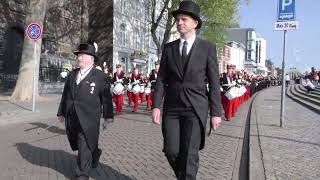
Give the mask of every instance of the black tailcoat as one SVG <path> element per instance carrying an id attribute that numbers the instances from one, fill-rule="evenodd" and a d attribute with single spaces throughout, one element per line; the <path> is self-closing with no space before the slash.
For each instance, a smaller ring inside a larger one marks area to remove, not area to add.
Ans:
<path id="1" fill-rule="evenodd" d="M 113 110 L 112 97 L 110 91 L 110 85 L 105 74 L 96 68 L 92 68 L 85 78 L 77 85 L 76 84 L 77 75 L 80 69 L 76 69 L 69 73 L 64 88 L 62 96 L 57 115 L 65 117 L 66 130 L 67 134 L 72 150 L 78 150 L 77 140 L 78 128 L 75 127 L 77 123 L 75 122 L 79 121 L 80 125 L 90 149 L 92 151 L 95 149 L 98 143 L 99 131 L 99 127 L 101 115 L 101 112 L 103 112 L 103 118 L 113 118 Z"/>
<path id="2" fill-rule="evenodd" d="M 205 134 L 206 124 L 208 116 L 208 110 L 210 110 L 210 116 L 217 116 L 221 117 L 222 110 L 221 106 L 220 87 L 218 67 L 215 45 L 207 41 L 197 38 L 196 38 L 189 54 L 189 58 L 186 67 L 183 71 L 179 50 L 179 39 L 165 45 L 162 55 L 160 67 L 158 75 L 152 104 L 153 108 L 159 108 L 165 93 L 163 109 L 163 115 L 167 109 L 174 106 L 180 101 L 177 99 L 183 96 L 187 98 L 191 104 L 201 122 L 202 128 L 201 132 L 202 136 L 200 150 L 204 147 Z M 209 93 L 207 90 L 207 82 L 209 85 Z"/>

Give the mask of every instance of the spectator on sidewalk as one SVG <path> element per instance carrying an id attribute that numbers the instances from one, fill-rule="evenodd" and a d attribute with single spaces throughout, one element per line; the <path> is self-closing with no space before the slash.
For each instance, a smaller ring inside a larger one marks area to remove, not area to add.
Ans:
<path id="1" fill-rule="evenodd" d="M 90 168 L 97 168 L 102 151 L 98 147 L 98 142 L 100 125 L 101 111 L 103 109 L 104 127 L 113 117 L 113 108 L 112 99 L 110 91 L 110 85 L 106 78 L 104 73 L 94 67 L 94 61 L 98 60 L 96 53 L 96 49 L 93 45 L 87 44 L 80 44 L 78 50 L 73 54 L 77 55 L 78 68 L 70 72 L 67 77 L 64 88 L 61 100 L 57 114 L 58 118 L 61 122 L 65 121 L 66 133 L 71 147 L 73 151 L 79 150 L 78 151 L 76 173 L 76 179 L 87 180 L 89 179 L 89 172 Z"/>
<path id="2" fill-rule="evenodd" d="M 319 80 L 319 77 L 317 72 L 315 68 L 313 67 L 312 66 L 310 75 L 311 77 L 311 81 L 314 85 L 318 85 L 317 84 Z"/>
<path id="3" fill-rule="evenodd" d="M 291 81 L 289 74 L 286 74 L 285 78 L 286 86 L 287 88 L 290 84 L 290 79 Z"/>
<path id="4" fill-rule="evenodd" d="M 307 91 L 309 94 L 316 89 L 315 88 L 315 87 L 312 83 L 309 78 L 306 78 L 306 80 L 303 84 L 303 85 L 307 90 Z"/>

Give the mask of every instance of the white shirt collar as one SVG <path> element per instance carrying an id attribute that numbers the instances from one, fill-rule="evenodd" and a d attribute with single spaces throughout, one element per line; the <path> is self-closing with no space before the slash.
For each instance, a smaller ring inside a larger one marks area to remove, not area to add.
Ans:
<path id="1" fill-rule="evenodd" d="M 89 66 L 81 70 L 80 68 L 79 72 L 77 76 L 76 83 L 77 84 L 79 84 L 89 73 L 93 67 L 93 65 Z"/>
<path id="2" fill-rule="evenodd" d="M 89 66 L 83 69 L 80 69 L 80 72 L 83 76 L 83 74 L 88 72 L 91 67 L 92 69 L 93 65 L 92 65 L 90 66 Z"/>
<path id="3" fill-rule="evenodd" d="M 187 53 L 188 55 L 190 51 L 196 38 L 196 35 L 195 34 L 188 39 L 187 40 L 180 38 L 180 42 L 179 46 L 180 54 L 182 54 L 182 50 L 184 41 L 187 41 L 187 45 L 188 43 L 187 48 Z"/>

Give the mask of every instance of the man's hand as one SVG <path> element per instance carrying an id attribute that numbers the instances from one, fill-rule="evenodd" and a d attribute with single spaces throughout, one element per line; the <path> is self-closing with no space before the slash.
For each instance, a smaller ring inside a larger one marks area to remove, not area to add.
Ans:
<path id="1" fill-rule="evenodd" d="M 154 108 L 152 111 L 152 122 L 155 124 L 160 124 L 160 109 L 158 108 Z"/>
<path id="2" fill-rule="evenodd" d="M 102 124 L 102 128 L 104 131 L 107 127 L 109 123 L 110 124 L 114 122 L 114 119 L 110 118 L 104 118 L 104 122 Z"/>
<path id="3" fill-rule="evenodd" d="M 210 120 L 210 129 L 208 133 L 208 135 L 209 137 L 212 133 L 212 129 L 215 130 L 220 126 L 221 121 L 221 117 L 211 117 Z"/>
<path id="4" fill-rule="evenodd" d="M 64 116 L 58 116 L 58 120 L 62 123 L 64 122 L 65 118 Z"/>
<path id="5" fill-rule="evenodd" d="M 214 130 L 218 129 L 218 128 L 220 125 L 221 121 L 221 117 L 211 117 L 210 120 L 211 126 L 213 129 Z"/>

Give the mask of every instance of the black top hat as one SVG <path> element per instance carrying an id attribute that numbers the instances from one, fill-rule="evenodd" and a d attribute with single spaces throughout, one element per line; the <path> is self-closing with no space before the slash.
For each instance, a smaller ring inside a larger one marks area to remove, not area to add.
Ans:
<path id="1" fill-rule="evenodd" d="M 174 17 L 175 19 L 178 14 L 183 14 L 191 16 L 194 19 L 198 21 L 198 25 L 197 25 L 196 29 L 198 29 L 200 28 L 202 24 L 202 20 L 201 20 L 199 15 L 200 11 L 200 9 L 198 5 L 194 2 L 189 0 L 185 0 L 185 1 L 180 2 L 179 7 L 180 8 L 172 12 L 173 17 Z"/>
<path id="2" fill-rule="evenodd" d="M 77 55 L 81 53 L 90 55 L 94 57 L 94 61 L 96 62 L 98 61 L 98 57 L 96 55 L 96 49 L 93 45 L 87 44 L 80 44 L 78 47 L 78 51 L 74 52 L 75 55 Z"/>

